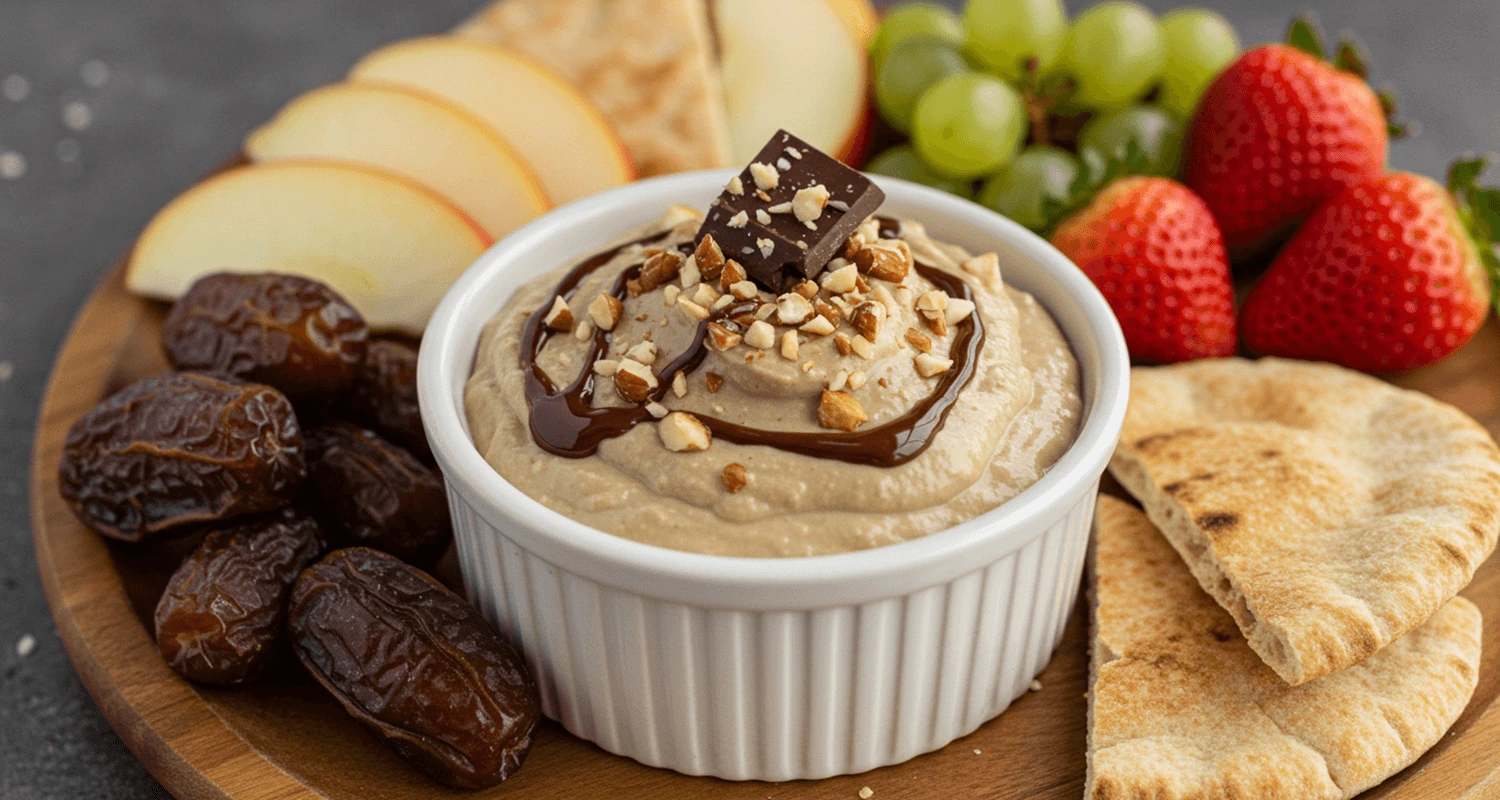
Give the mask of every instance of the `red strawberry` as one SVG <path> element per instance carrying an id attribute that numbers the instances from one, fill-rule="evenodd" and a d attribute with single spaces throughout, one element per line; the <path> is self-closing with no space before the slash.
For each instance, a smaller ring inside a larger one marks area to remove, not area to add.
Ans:
<path id="1" fill-rule="evenodd" d="M 1226 253 L 1218 226 L 1205 203 L 1185 186 L 1166 178 L 1139 176 L 1117 180 L 1105 187 L 1085 208 L 1062 222 L 1051 242 L 1081 268 L 1102 292 L 1119 320 L 1132 358 L 1159 363 L 1232 355 L 1236 350 L 1233 292 Z"/>
<path id="2" fill-rule="evenodd" d="M 1267 45 L 1249 51 L 1232 64 L 1206 89 L 1191 123 L 1187 139 L 1184 181 L 1212 208 L 1234 260 L 1253 259 L 1284 239 L 1319 202 L 1349 186 L 1384 172 L 1387 149 L 1387 107 L 1363 79 L 1364 65 L 1353 42 L 1343 43 L 1335 66 L 1291 46 Z M 1305 21 L 1294 24 L 1291 39 L 1322 55 L 1316 34 Z"/>
<path id="3" fill-rule="evenodd" d="M 1403 370 L 1439 361 L 1466 343 L 1486 319 L 1491 294 L 1491 275 L 1499 274 L 1490 236 L 1500 230 L 1500 191 L 1474 186 L 1484 161 L 1456 163 L 1450 174 L 1451 193 L 1427 177 L 1404 173 L 1377 176 L 1350 187 L 1317 209 L 1280 253 L 1266 274 L 1248 296 L 1240 320 L 1248 348 L 1262 354 L 1328 361 L 1367 371 Z"/>

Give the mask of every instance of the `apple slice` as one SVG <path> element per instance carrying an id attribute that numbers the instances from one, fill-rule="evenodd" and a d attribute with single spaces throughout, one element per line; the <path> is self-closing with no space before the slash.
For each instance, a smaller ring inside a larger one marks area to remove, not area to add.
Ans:
<path id="1" fill-rule="evenodd" d="M 167 300 L 179 298 L 196 279 L 212 272 L 287 272 L 322 280 L 349 300 L 374 328 L 419 335 L 446 288 L 492 243 L 481 227 L 430 190 L 388 173 L 336 162 L 280 161 L 235 168 L 211 177 L 175 198 L 152 219 L 136 243 L 127 267 L 126 286 L 138 295 Z"/>
<path id="2" fill-rule="evenodd" d="M 718 27 L 722 68 L 734 164 L 751 160 L 778 128 L 784 128 L 825 152 L 842 157 L 858 137 L 865 110 L 865 58 L 837 13 L 826 3 L 801 0 L 714 0 L 714 17 Z"/>
<path id="3" fill-rule="evenodd" d="M 864 51 L 879 24 L 879 15 L 868 0 L 825 0 L 845 26 L 860 51 Z"/>
<path id="4" fill-rule="evenodd" d="M 355 82 L 337 84 L 312 90 L 291 101 L 269 123 L 252 133 L 243 144 L 247 155 L 256 163 L 290 159 L 321 159 L 343 161 L 381 169 L 415 181 L 447 197 L 497 240 L 545 211 L 551 206 L 531 170 L 516 156 L 504 139 L 485 123 L 445 100 L 402 87 Z"/>
<path id="5" fill-rule="evenodd" d="M 544 67 L 499 46 L 456 36 L 429 36 L 397 42 L 368 54 L 352 68 L 350 77 L 407 86 L 442 97 L 482 119 L 507 139 L 531 168 L 555 203 L 562 204 L 634 180 L 635 174 L 625 149 L 598 111 L 577 90 Z"/>

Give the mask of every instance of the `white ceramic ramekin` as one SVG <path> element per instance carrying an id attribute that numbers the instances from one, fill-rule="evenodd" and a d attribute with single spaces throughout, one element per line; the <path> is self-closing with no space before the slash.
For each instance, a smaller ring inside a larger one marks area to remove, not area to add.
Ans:
<path id="1" fill-rule="evenodd" d="M 1035 295 L 1054 314 L 1081 363 L 1086 418 L 1079 439 L 1044 478 L 1008 503 L 962 525 L 907 543 L 840 555 L 785 559 L 751 559 L 692 554 L 641 544 L 578 524 L 530 499 L 490 469 L 470 440 L 461 401 L 481 330 L 523 281 L 579 260 L 677 202 L 704 209 L 733 172 L 715 171 L 670 176 L 627 185 L 555 210 L 506 238 L 481 257 L 448 292 L 427 327 L 418 370 L 421 410 L 434 454 L 446 478 L 461 566 L 470 599 L 521 647 L 540 684 L 544 713 L 610 752 L 693 775 L 784 781 L 866 771 L 942 747 L 1002 712 L 1051 658 L 1077 593 L 1098 481 L 1115 445 L 1127 401 L 1128 357 L 1120 330 L 1104 299 L 1076 267 L 1046 242 L 1010 221 L 966 200 L 904 181 L 876 178 L 888 197 L 881 213 L 922 220 L 934 237 L 1000 255 L 1004 280 Z"/>

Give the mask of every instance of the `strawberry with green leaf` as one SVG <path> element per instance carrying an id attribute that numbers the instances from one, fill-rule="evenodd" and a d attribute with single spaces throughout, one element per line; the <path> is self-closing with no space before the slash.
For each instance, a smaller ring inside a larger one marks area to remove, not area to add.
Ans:
<path id="1" fill-rule="evenodd" d="M 1247 298 L 1239 321 L 1247 349 L 1260 354 L 1329 361 L 1360 370 L 1375 372 L 1409 369 L 1436 362 L 1463 346 L 1486 320 L 1492 299 L 1500 299 L 1500 262 L 1494 246 L 1500 231 L 1500 190 L 1477 184 L 1488 160 L 1477 158 L 1456 162 L 1449 172 L 1447 189 L 1427 177 L 1406 173 L 1379 175 L 1357 183 L 1318 207 L 1283 249 Z"/>

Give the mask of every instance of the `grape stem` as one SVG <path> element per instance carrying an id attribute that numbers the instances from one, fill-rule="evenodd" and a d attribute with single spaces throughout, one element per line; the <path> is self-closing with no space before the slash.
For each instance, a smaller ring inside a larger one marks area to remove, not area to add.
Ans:
<path id="1" fill-rule="evenodd" d="M 1054 81 L 1044 81 L 1039 77 L 1040 63 L 1038 57 L 1030 56 L 1023 59 L 1022 68 L 1021 92 L 1024 106 L 1031 129 L 1033 143 L 1037 145 L 1051 145 L 1049 120 L 1052 107 L 1074 89 L 1073 79 L 1067 77 Z"/>

